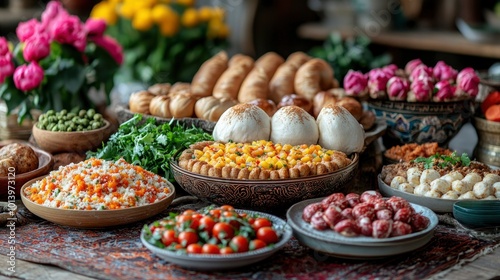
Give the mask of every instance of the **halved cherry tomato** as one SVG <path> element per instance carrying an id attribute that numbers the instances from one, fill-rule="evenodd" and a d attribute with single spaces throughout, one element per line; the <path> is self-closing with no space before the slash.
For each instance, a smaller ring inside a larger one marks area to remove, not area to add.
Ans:
<path id="1" fill-rule="evenodd" d="M 186 249 L 187 253 L 196 254 L 201 254 L 202 252 L 202 247 L 201 245 L 197 243 L 192 243 L 194 244 L 189 244 Z"/>
<path id="2" fill-rule="evenodd" d="M 218 246 L 214 244 L 213 244 L 205 243 L 207 244 L 203 244 L 202 249 L 202 253 L 207 254 L 220 254 L 220 250 Z"/>
<path id="3" fill-rule="evenodd" d="M 229 244 L 232 249 L 236 252 L 247 252 L 249 249 L 249 242 L 247 238 L 241 235 L 236 235 L 238 236 L 233 237 L 230 242 Z"/>
<path id="4" fill-rule="evenodd" d="M 224 248 L 220 248 L 220 254 L 230 254 L 234 253 L 233 249 L 230 247 L 222 247 Z"/>
<path id="5" fill-rule="evenodd" d="M 183 247 L 187 247 L 188 245 L 193 244 L 198 242 L 198 236 L 195 232 L 190 230 L 187 230 L 180 233 L 179 234 L 178 238 L 180 245 L 181 243 Z"/>
<path id="6" fill-rule="evenodd" d="M 249 246 L 249 250 L 257 250 L 263 248 L 264 248 L 268 245 L 265 242 L 259 239 L 253 239 L 255 240 L 251 240 Z"/>
<path id="7" fill-rule="evenodd" d="M 269 219 L 265 218 L 256 218 L 254 222 L 252 224 L 253 229 L 256 231 L 261 228 L 264 227 L 271 227 L 272 225 L 272 223 Z"/>
<path id="8" fill-rule="evenodd" d="M 214 225 L 212 232 L 212 235 L 219 240 L 230 240 L 234 235 L 234 231 L 233 227 L 229 224 L 224 222 L 219 222 Z"/>
<path id="9" fill-rule="evenodd" d="M 178 242 L 178 238 L 177 238 L 175 230 L 165 230 L 162 235 L 161 239 L 162 243 L 166 246 L 168 246 L 175 242 L 176 243 Z"/>
<path id="10" fill-rule="evenodd" d="M 263 241 L 268 245 L 274 243 L 275 243 L 278 241 L 278 237 L 276 231 L 271 227 L 261 227 L 257 232 L 257 239 L 259 239 Z"/>

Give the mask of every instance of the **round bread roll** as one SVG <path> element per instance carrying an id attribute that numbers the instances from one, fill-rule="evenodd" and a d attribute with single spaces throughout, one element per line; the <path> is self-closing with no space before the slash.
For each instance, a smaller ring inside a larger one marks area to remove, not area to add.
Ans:
<path id="1" fill-rule="evenodd" d="M 16 164 L 13 158 L 9 157 L 9 158 L 0 159 L 0 176 L 3 177 L 7 177 L 10 172 L 11 172 L 10 169 L 12 168 L 16 168 Z"/>
<path id="2" fill-rule="evenodd" d="M 281 107 L 293 105 L 300 107 L 309 113 L 313 112 L 312 111 L 312 102 L 305 98 L 306 97 L 299 96 L 295 94 L 290 94 L 292 95 L 287 95 L 283 97 L 281 101 L 278 103 L 277 108 L 280 109 Z"/>
<path id="3" fill-rule="evenodd" d="M 271 117 L 273 116 L 277 109 L 277 107 L 275 103 L 272 100 L 268 99 L 255 99 L 246 103 L 256 105 L 262 109 Z"/>
<path id="4" fill-rule="evenodd" d="M 153 98 L 150 103 L 149 110 L 151 115 L 157 116 L 165 118 L 170 118 L 173 116 L 170 110 L 170 107 L 171 97 L 166 95 L 158 95 Z"/>
<path id="5" fill-rule="evenodd" d="M 310 60 L 305 63 L 298 69 L 295 77 L 294 84 L 296 94 L 304 97 L 311 101 L 318 92 L 329 89 L 333 87 L 334 79 L 334 74 L 333 70 L 329 64 L 322 59 L 316 58 Z"/>
<path id="6" fill-rule="evenodd" d="M 150 93 L 157 95 L 166 95 L 169 93 L 171 86 L 171 84 L 169 83 L 158 83 L 151 86 L 147 89 Z"/>
<path id="7" fill-rule="evenodd" d="M 169 91 L 169 96 L 173 96 L 179 94 L 191 94 L 191 85 L 190 83 L 180 82 L 175 82 L 171 87 Z"/>
<path id="8" fill-rule="evenodd" d="M 212 96 L 208 96 L 200 99 L 195 103 L 195 115 L 201 119 L 215 122 L 219 120 L 220 116 L 228 109 L 233 106 L 239 104 L 236 100 L 229 98 L 217 98 Z"/>
<path id="9" fill-rule="evenodd" d="M 313 111 L 314 117 L 317 117 L 319 113 L 323 107 L 329 104 L 334 104 L 337 102 L 337 98 L 334 94 L 329 91 L 322 91 L 320 92 L 314 96 L 313 103 Z"/>
<path id="10" fill-rule="evenodd" d="M 151 100 L 157 95 L 155 95 L 146 90 L 142 90 L 137 92 L 132 93 L 129 99 L 129 110 L 134 113 L 150 114 L 150 108 L 149 110 Z"/>
<path id="11" fill-rule="evenodd" d="M 368 130 L 373 127 L 374 123 L 375 125 L 376 118 L 375 114 L 371 111 L 367 110 L 364 110 L 361 118 L 359 121 L 359 122 L 365 130 Z"/>
<path id="12" fill-rule="evenodd" d="M 363 108 L 360 102 L 359 102 L 355 99 L 351 97 L 343 97 L 336 102 L 336 104 L 345 108 L 354 116 L 356 120 L 360 120 L 363 114 Z"/>
<path id="13" fill-rule="evenodd" d="M 294 105 L 281 107 L 273 116 L 271 119 L 271 133 L 270 140 L 275 143 L 288 144 L 292 145 L 292 146 L 304 144 L 310 145 L 317 144 L 319 136 L 319 131 L 315 118 L 303 109 Z"/>
<path id="14" fill-rule="evenodd" d="M 172 96 L 170 102 L 170 111 L 175 118 L 192 117 L 194 114 L 194 109 L 197 98 L 192 95 L 193 94 L 185 93 L 179 93 Z"/>
<path id="15" fill-rule="evenodd" d="M 271 119 L 266 112 L 256 105 L 248 104 L 239 104 L 230 108 L 223 113 L 214 128 L 213 135 L 215 141 L 227 142 L 231 141 L 239 143 L 247 143 L 260 140 L 269 140 L 271 129 Z"/>
<path id="16" fill-rule="evenodd" d="M 35 152 L 30 146 L 18 143 L 13 143 L 0 148 L 0 159 L 12 159 L 15 165 L 16 171 L 19 174 L 28 172 L 37 169 L 39 165 L 39 161 L 38 157 Z M 7 161 L 3 164 L 10 164 L 13 162 Z"/>

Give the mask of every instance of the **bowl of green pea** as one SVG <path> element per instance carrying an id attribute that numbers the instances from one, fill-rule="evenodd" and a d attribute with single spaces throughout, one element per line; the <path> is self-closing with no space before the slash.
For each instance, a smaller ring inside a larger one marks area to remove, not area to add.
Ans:
<path id="1" fill-rule="evenodd" d="M 101 146 L 103 142 L 107 140 L 111 134 L 110 123 L 101 114 L 92 109 L 87 110 L 82 110 L 75 112 L 70 112 L 63 110 L 57 112 L 50 110 L 40 116 L 34 125 L 32 131 L 32 135 L 37 145 L 42 149 L 53 154 L 67 152 L 78 153 L 82 154 L 95 149 Z"/>

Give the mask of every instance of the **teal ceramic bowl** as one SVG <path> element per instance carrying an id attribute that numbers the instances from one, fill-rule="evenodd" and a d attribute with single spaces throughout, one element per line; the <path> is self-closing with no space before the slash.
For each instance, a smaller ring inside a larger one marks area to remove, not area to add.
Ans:
<path id="1" fill-rule="evenodd" d="M 462 224 L 466 226 L 473 227 L 491 227 L 500 226 L 500 200 L 465 200 L 454 203 L 453 208 L 453 216 Z"/>

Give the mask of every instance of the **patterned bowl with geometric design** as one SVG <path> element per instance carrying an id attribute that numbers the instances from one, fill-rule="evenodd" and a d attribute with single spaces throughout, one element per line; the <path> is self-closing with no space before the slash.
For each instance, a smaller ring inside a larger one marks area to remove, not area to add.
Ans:
<path id="1" fill-rule="evenodd" d="M 441 146 L 446 146 L 451 139 L 456 135 L 465 123 L 469 121 L 473 114 L 474 110 L 474 104 L 472 100 L 467 100 L 448 102 L 413 102 L 382 100 L 369 100 L 367 104 L 368 109 L 374 112 L 377 118 L 385 120 L 387 127 L 386 133 L 383 137 L 384 144 L 386 148 L 409 143 L 416 143 L 421 144 L 429 142 L 437 142 Z"/>
<path id="2" fill-rule="evenodd" d="M 249 180 L 229 179 L 202 175 L 188 171 L 180 167 L 176 161 L 172 161 L 170 165 L 176 182 L 188 193 L 210 203 L 220 204 L 218 205 L 228 204 L 237 208 L 261 211 L 282 211 L 283 213 L 292 205 L 300 201 L 311 198 L 323 197 L 335 192 L 342 191 L 346 186 L 352 182 L 357 172 L 357 168 L 359 160 L 359 154 L 355 153 L 350 156 L 352 161 L 349 165 L 336 171 L 330 173 L 312 176 L 296 178 L 273 180 Z"/>

